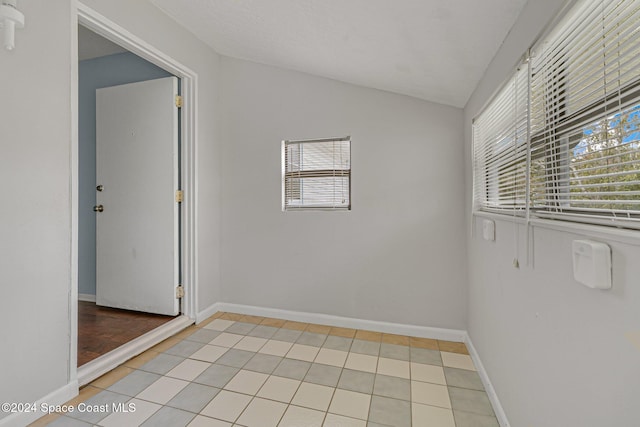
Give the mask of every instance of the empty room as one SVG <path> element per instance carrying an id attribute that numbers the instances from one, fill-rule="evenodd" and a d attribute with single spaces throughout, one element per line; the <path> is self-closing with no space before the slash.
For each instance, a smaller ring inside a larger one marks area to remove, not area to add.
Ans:
<path id="1" fill-rule="evenodd" d="M 640 80 L 640 0 L 499 0 L 443 2 L 432 0 L 0 0 L 0 169 L 6 192 L 0 213 L 0 264 L 5 301 L 0 334 L 0 426 L 427 427 L 640 427 Z"/>

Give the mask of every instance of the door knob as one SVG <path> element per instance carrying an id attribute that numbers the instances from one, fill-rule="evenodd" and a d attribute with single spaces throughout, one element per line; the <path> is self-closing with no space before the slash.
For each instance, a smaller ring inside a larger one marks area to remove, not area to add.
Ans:
<path id="1" fill-rule="evenodd" d="M 104 209 L 103 205 L 96 205 L 98 206 L 94 206 L 93 211 L 96 212 L 103 212 L 104 210 Z"/>

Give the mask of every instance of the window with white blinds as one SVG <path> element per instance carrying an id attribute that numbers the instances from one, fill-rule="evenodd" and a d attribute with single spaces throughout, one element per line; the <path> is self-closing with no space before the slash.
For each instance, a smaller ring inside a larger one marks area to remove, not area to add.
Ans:
<path id="1" fill-rule="evenodd" d="M 531 109 L 531 209 L 536 215 L 577 221 L 615 225 L 625 227 L 639 227 L 640 209 L 640 0 L 584 0 L 577 3 L 564 20 L 533 49 L 531 90 L 533 102 Z"/>
<path id="2" fill-rule="evenodd" d="M 351 174 L 350 137 L 341 138 L 298 141 L 284 141 L 282 145 L 283 177 L 283 210 L 310 209 L 350 210 L 350 178 Z"/>
<path id="3" fill-rule="evenodd" d="M 484 111 L 474 120 L 473 127 L 474 155 L 474 201 L 475 209 L 518 215 L 523 215 L 526 207 L 528 128 L 528 67 L 525 63 L 515 73 Z"/>
<path id="4" fill-rule="evenodd" d="M 518 132 L 522 107 L 518 105 L 519 96 L 515 94 L 521 68 L 507 85 L 474 122 L 474 189 L 476 210 L 504 210 L 511 203 L 516 212 L 523 209 L 533 216 L 630 228 L 640 228 L 640 0 L 579 0 L 545 37 L 530 50 L 529 62 L 530 74 L 526 88 L 529 95 L 524 113 L 525 130 Z M 500 155 L 501 144 L 507 146 L 509 132 L 514 135 L 510 154 Z M 525 166 L 524 186 L 519 163 L 523 157 Z M 527 140 L 525 144 L 518 143 L 518 138 L 523 132 Z M 524 156 L 518 151 L 518 146 L 526 146 Z M 526 195 L 520 198 L 523 187 Z"/>

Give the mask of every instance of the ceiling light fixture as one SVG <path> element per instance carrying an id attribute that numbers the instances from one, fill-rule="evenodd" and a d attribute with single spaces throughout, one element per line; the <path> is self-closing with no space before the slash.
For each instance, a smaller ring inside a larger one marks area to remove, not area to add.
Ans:
<path id="1" fill-rule="evenodd" d="M 24 14 L 17 10 L 17 0 L 1 0 L 0 9 L 0 28 L 3 28 L 4 46 L 7 50 L 13 50 L 15 46 L 15 28 L 24 28 Z"/>

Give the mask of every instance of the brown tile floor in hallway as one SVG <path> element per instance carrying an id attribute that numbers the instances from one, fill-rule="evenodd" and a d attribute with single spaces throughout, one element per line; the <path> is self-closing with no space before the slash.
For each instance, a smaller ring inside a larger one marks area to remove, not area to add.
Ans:
<path id="1" fill-rule="evenodd" d="M 78 367 L 90 361 L 113 350 L 130 341 L 156 328 L 173 319 L 175 317 L 112 308 L 99 306 L 92 302 L 79 301 L 78 306 Z"/>
<path id="2" fill-rule="evenodd" d="M 135 426 L 294 427 L 298 426 L 339 427 L 498 427 L 498 423 L 477 372 L 464 344 L 295 322 L 229 313 L 219 313 L 197 326 L 193 326 L 154 347 L 85 387 L 71 405 L 85 404 L 109 408 L 106 412 L 76 412 L 49 415 L 36 422 L 33 426 Z M 113 412 L 114 407 L 125 407 L 134 403 L 136 412 Z"/>

